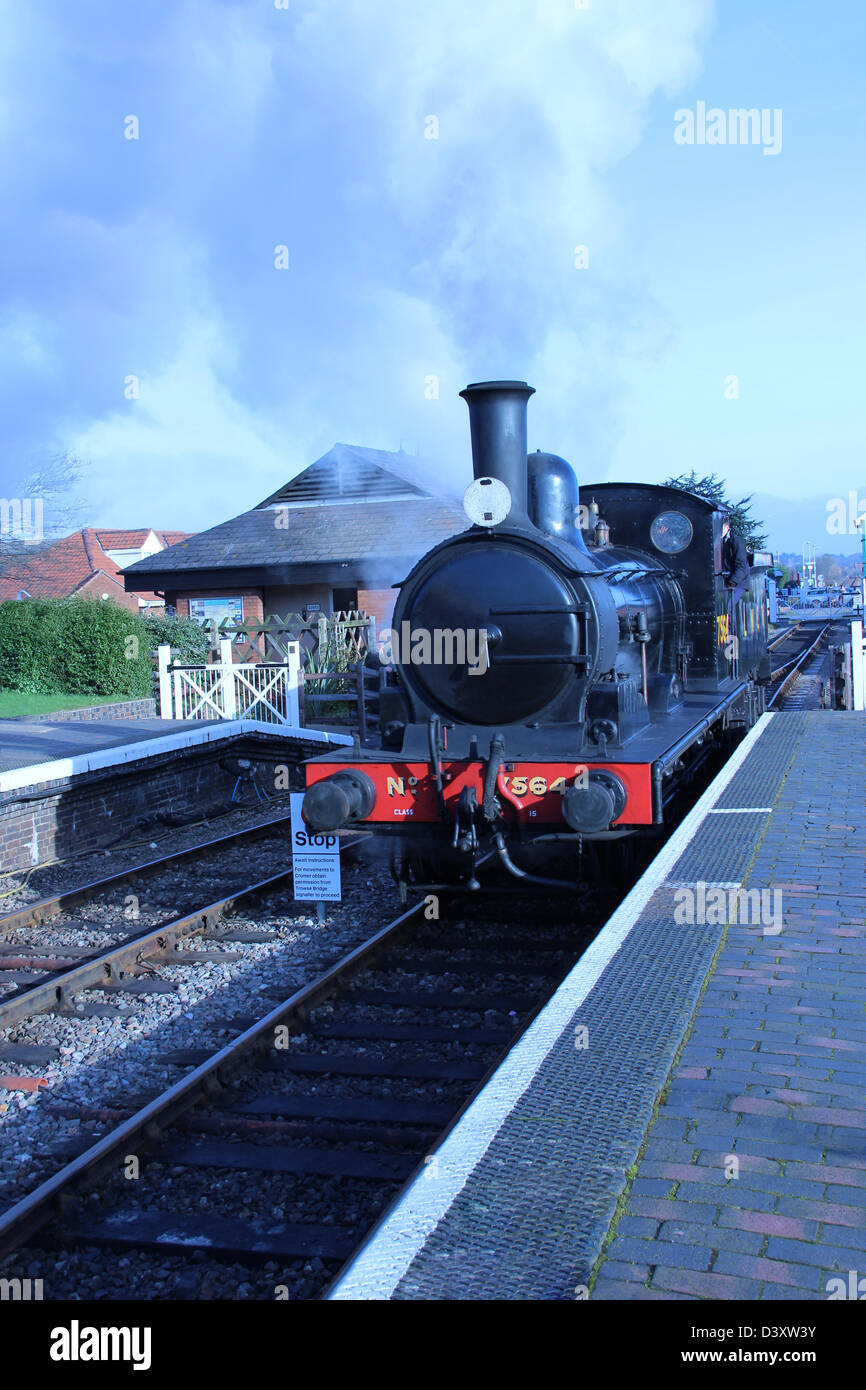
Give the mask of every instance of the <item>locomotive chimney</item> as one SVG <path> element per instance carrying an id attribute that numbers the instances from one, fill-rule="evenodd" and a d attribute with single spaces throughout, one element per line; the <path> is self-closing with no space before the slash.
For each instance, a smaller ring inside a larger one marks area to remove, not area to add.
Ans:
<path id="1" fill-rule="evenodd" d="M 468 385 L 460 394 L 469 407 L 474 478 L 493 477 L 507 484 L 513 503 L 507 521 L 512 524 L 529 526 L 528 507 L 526 406 L 535 389 L 520 381 L 496 381 Z"/>

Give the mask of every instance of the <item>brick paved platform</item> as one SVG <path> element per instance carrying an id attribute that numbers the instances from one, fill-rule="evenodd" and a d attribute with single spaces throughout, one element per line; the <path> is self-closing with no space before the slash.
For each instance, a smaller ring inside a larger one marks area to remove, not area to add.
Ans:
<path id="1" fill-rule="evenodd" d="M 866 1269 L 866 716 L 847 712 L 764 715 L 486 1087 L 339 1281 L 332 1298 L 511 1299 L 827 1299 L 827 1279 Z"/>

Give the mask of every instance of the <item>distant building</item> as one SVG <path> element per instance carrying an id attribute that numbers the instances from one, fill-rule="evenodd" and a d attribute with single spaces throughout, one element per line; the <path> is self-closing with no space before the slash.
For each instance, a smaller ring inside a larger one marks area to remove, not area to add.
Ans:
<path id="1" fill-rule="evenodd" d="M 428 548 L 469 526 L 457 496 L 443 496 L 437 484 L 436 467 L 404 453 L 335 444 L 330 451 L 248 512 L 139 561 L 123 572 L 127 591 L 153 590 L 181 615 L 218 622 L 228 616 L 250 621 L 272 616 L 359 609 L 375 616 L 380 626 L 388 625 L 396 596 L 393 588 Z"/>
<path id="2" fill-rule="evenodd" d="M 128 565 L 164 551 L 173 544 L 188 539 L 188 533 L 158 531 L 148 528 L 136 530 L 116 530 L 101 528 L 84 528 L 67 536 L 32 549 L 19 550 L 6 556 L 0 550 L 0 602 L 29 598 L 58 598 L 77 595 L 100 599 L 111 599 L 134 612 L 163 606 L 163 598 L 146 589 L 130 594 L 124 586 L 122 572 Z"/>

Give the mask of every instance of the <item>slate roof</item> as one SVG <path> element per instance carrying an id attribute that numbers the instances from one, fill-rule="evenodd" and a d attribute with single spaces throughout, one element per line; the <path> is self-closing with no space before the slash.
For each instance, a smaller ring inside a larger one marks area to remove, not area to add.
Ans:
<path id="1" fill-rule="evenodd" d="M 182 588 L 184 574 L 193 582 L 198 571 L 262 570 L 261 582 L 278 582 L 278 571 L 297 565 L 332 562 L 379 562 L 390 559 L 411 563 L 434 544 L 469 527 L 466 516 L 456 503 L 423 497 L 397 502 L 378 502 L 302 507 L 282 513 L 276 508 L 256 508 L 130 566 L 123 572 L 128 591 L 146 579 L 158 588 Z M 287 519 L 286 526 L 276 524 Z"/>
<path id="2" fill-rule="evenodd" d="M 257 505 L 262 508 L 284 502 L 290 505 L 375 500 L 408 495 L 446 497 L 459 502 L 461 494 L 447 481 L 441 478 L 441 471 L 436 464 L 405 453 L 402 449 L 396 452 L 336 443 L 328 452 Z"/>
<path id="3" fill-rule="evenodd" d="M 327 453 L 249 511 L 125 568 L 124 575 L 127 591 L 145 583 L 159 589 L 181 590 L 207 575 L 207 584 L 241 582 L 232 575 L 244 573 L 243 583 L 272 584 L 301 579 L 294 567 L 317 565 L 353 565 L 356 570 L 413 564 L 429 547 L 469 527 L 460 502 L 436 465 L 406 454 L 337 443 Z"/>
<path id="4" fill-rule="evenodd" d="M 54 598 L 65 597 L 74 593 L 96 574 L 104 574 L 117 580 L 123 588 L 122 571 L 103 548 L 99 538 L 119 536 L 148 536 L 149 530 L 135 532 L 97 531 L 92 528 L 84 528 L 52 543 L 4 557 L 0 551 L 0 602 L 16 599 L 19 592 L 24 591 L 34 597 Z M 140 597 L 156 599 L 156 594 L 143 592 Z M 158 537 L 181 533 L 156 533 Z M 117 542 L 111 541 L 112 548 L 120 548 Z"/>

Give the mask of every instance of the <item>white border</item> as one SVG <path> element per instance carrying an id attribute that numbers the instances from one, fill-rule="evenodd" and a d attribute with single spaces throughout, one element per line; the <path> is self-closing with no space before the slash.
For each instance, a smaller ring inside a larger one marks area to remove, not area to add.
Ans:
<path id="1" fill-rule="evenodd" d="M 265 733 L 295 740 L 350 746 L 354 740 L 349 736 L 293 726 L 274 724 L 248 719 L 203 724 L 200 729 L 185 730 L 61 759 L 0 772 L 0 793 L 60 780 L 83 773 L 94 771 L 205 743 L 223 741 L 249 732 Z M 92 721 L 75 721 L 86 728 Z"/>
<path id="2" fill-rule="evenodd" d="M 488 1149 L 505 1120 L 534 1079 L 539 1068 L 634 927 L 648 902 L 700 828 L 707 814 L 747 758 L 775 714 L 762 715 L 608 922 L 470 1107 L 426 1161 L 426 1165 L 364 1245 L 328 1295 L 331 1300 L 387 1300 Z"/>

